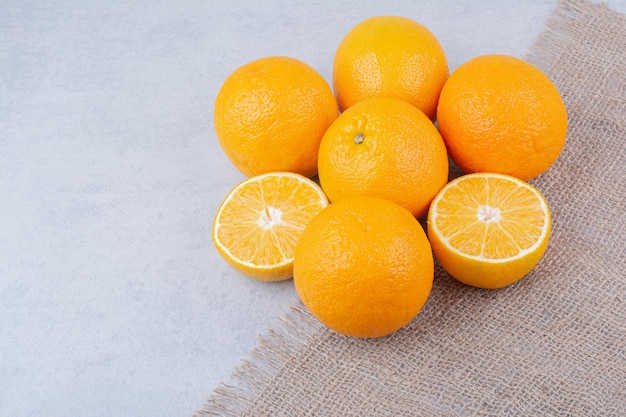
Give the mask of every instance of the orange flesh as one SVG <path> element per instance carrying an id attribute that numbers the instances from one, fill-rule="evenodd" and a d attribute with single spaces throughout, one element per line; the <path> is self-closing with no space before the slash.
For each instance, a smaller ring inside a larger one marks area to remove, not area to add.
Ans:
<path id="1" fill-rule="evenodd" d="M 300 181 L 287 177 L 275 177 L 271 181 L 253 182 L 235 191 L 220 213 L 217 237 L 223 246 L 236 258 L 244 263 L 256 266 L 273 266 L 291 261 L 296 243 L 305 226 L 312 217 L 319 212 L 321 205 L 321 196 L 308 186 Z"/>
<path id="2" fill-rule="evenodd" d="M 528 250 L 539 241 L 546 225 L 545 208 L 539 198 L 530 190 L 503 179 L 495 177 L 479 179 L 484 182 L 485 187 L 478 187 L 470 181 L 461 182 L 447 190 L 437 206 L 436 226 L 451 246 L 467 255 L 487 259 L 497 260 L 515 257 Z"/>

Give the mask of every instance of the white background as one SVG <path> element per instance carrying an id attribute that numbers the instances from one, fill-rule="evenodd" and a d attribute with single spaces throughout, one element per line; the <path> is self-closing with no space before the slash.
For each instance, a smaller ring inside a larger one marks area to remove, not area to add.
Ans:
<path id="1" fill-rule="evenodd" d="M 211 245 L 210 228 L 215 211 L 227 192 L 244 177 L 223 156 L 211 125 L 213 100 L 224 78 L 239 65 L 266 55 L 287 55 L 306 61 L 330 83 L 333 53 L 344 34 L 358 22 L 373 15 L 392 14 L 407 16 L 427 26 L 441 40 L 452 70 L 475 55 L 501 53 L 522 57 L 541 29 L 555 2 L 549 0 L 445 1 L 255 1 L 41 1 L 3 0 L 0 5 L 0 416 L 191 416 L 256 343 L 258 337 L 296 298 L 292 282 L 264 284 L 243 277 L 225 264 Z M 626 13 L 626 0 L 607 1 L 614 8 Z"/>

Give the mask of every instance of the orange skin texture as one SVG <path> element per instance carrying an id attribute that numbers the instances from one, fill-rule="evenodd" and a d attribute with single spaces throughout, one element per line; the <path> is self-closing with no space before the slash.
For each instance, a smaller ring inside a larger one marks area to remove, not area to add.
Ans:
<path id="1" fill-rule="evenodd" d="M 296 246 L 294 258 L 294 284 L 299 297 L 316 318 L 334 331 L 359 338 L 374 338 L 389 335 L 409 323 L 419 312 L 426 302 L 431 291 L 434 273 L 434 261 L 429 242 L 420 224 L 407 210 L 385 199 L 361 196 L 344 199 L 325 208 L 309 223 Z"/>
<path id="2" fill-rule="evenodd" d="M 455 70 L 443 87 L 439 101 L 437 115 L 438 126 L 452 160 L 466 173 L 483 172 L 493 172 L 511 175 L 527 181 L 546 171 L 556 160 L 565 144 L 567 128 L 567 111 L 558 90 L 549 78 L 536 67 L 518 58 L 501 55 L 487 55 L 472 59 Z"/>
<path id="3" fill-rule="evenodd" d="M 399 99 L 384 97 L 363 100 L 342 113 L 329 128 L 322 139 L 318 159 L 318 168 L 320 184 L 331 202 L 351 195 L 366 195 L 385 198 L 403 206 L 417 217 L 421 217 L 427 212 L 430 202 L 448 180 L 448 159 L 444 142 L 432 122 L 419 109 Z"/>
<path id="4" fill-rule="evenodd" d="M 327 128 L 338 115 L 338 107 L 332 91 L 327 82 L 310 66 L 296 59 L 287 57 L 265 57 L 242 66 L 229 75 L 217 94 L 214 107 L 214 124 L 217 137 L 224 152 L 234 165 L 248 177 L 274 171 L 288 171 L 311 177 L 317 173 L 317 153 L 321 139 Z"/>
<path id="5" fill-rule="evenodd" d="M 449 74 L 447 60 L 442 47 L 434 35 L 424 26 L 407 18 L 395 16 L 376 16 L 363 21 L 350 30 L 340 43 L 334 57 L 333 72 L 333 85 L 341 109 L 344 110 L 366 98 L 386 96 L 398 98 L 407 101 L 421 110 L 431 119 L 435 118 L 438 96 Z"/>

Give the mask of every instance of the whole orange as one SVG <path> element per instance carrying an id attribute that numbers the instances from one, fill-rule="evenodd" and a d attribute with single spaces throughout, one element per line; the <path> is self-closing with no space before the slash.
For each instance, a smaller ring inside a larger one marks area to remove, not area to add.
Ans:
<path id="1" fill-rule="evenodd" d="M 547 76 L 533 65 L 517 58 L 503 55 L 485 55 L 468 61 L 455 70 L 446 83 L 441 93 L 437 114 L 438 126 L 451 158 L 465 173 L 492 172 L 511 175 L 524 180 L 532 179 L 547 170 L 557 159 L 566 141 L 567 115 L 565 106 L 557 88 Z"/>
<path id="2" fill-rule="evenodd" d="M 418 221 L 404 208 L 387 200 L 373 197 L 357 196 L 341 200 L 326 207 L 308 223 L 296 246 L 294 257 L 294 284 L 299 297 L 312 314 L 328 327 L 342 334 L 364 338 L 383 337 L 403 327 L 415 317 L 425 304 L 431 291 L 434 272 L 434 263 L 431 248 L 425 233 Z"/>
<path id="3" fill-rule="evenodd" d="M 441 90 L 449 74 L 448 63 L 443 49 L 437 39 L 429 29 L 419 23 L 405 17 L 393 16 L 375 16 L 361 22 L 351 29 L 341 41 L 334 56 L 333 75 L 333 86 L 341 109 L 344 110 L 363 99 L 372 97 L 389 96 L 405 100 L 420 109 L 431 119 L 435 117 L 438 98 Z"/>
<path id="4" fill-rule="evenodd" d="M 241 66 L 228 76 L 217 94 L 214 107 L 214 124 L 217 137 L 222 148 L 230 160 L 240 171 L 249 176 L 275 171 L 290 171 L 309 177 L 316 175 L 318 146 L 325 130 L 338 115 L 338 107 L 331 88 L 321 75 L 306 63 L 290 57 L 271 56 L 259 59 Z"/>
<path id="5" fill-rule="evenodd" d="M 352 195 L 366 195 L 385 198 L 403 206 L 415 216 L 420 217 L 425 214 L 432 199 L 448 180 L 448 160 L 444 142 L 431 120 L 415 107 L 404 101 L 396 98 L 383 97 L 363 100 L 343 112 L 331 125 L 325 134 L 320 145 L 318 160 L 318 168 L 320 184 L 328 197 L 333 202 Z"/>

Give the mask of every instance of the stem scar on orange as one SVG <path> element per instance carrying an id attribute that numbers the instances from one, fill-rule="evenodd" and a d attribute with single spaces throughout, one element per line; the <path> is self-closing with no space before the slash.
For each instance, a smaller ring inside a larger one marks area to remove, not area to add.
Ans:
<path id="1" fill-rule="evenodd" d="M 318 160 L 319 181 L 329 199 L 334 202 L 347 196 L 364 195 L 386 198 L 404 207 L 419 218 L 427 212 L 430 202 L 448 180 L 448 158 L 444 142 L 431 120 L 422 112 L 403 100 L 387 97 L 364 99 L 343 112 L 331 125 L 325 134 L 320 145 Z"/>

